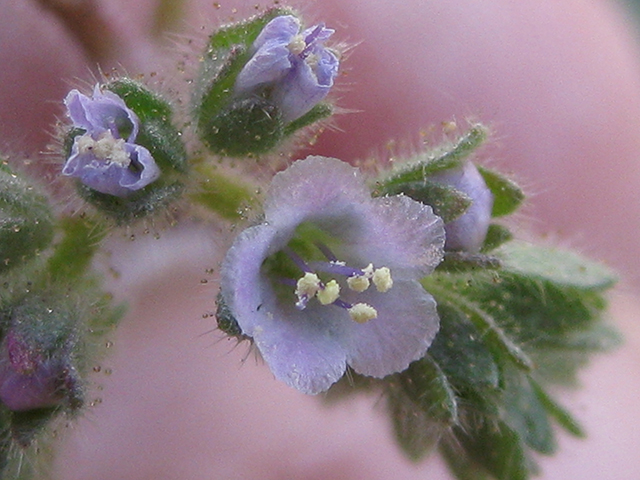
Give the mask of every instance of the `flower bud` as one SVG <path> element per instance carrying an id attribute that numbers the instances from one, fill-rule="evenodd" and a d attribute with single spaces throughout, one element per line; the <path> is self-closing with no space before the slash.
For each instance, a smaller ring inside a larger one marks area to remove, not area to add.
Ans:
<path id="1" fill-rule="evenodd" d="M 115 218 L 118 223 L 125 223 L 154 211 L 170 202 L 182 191 L 180 182 L 175 178 L 186 170 L 186 152 L 179 133 L 171 124 L 171 109 L 168 103 L 134 80 L 122 78 L 102 86 L 96 85 L 91 98 L 74 89 L 66 96 L 65 103 L 73 125 L 67 137 L 68 156 L 62 171 L 63 175 L 75 177 L 79 180 L 78 189 L 81 196 L 104 213 Z"/>
<path id="2" fill-rule="evenodd" d="M 77 366 L 80 351 L 79 334 L 77 328 L 77 317 L 73 310 L 60 301 L 48 295 L 31 294 L 4 308 L 0 316 L 2 339 L 0 343 L 0 403 L 13 412 L 22 412 L 53 407 L 63 407 L 73 411 L 79 408 L 83 405 L 83 392 Z"/>
<path id="3" fill-rule="evenodd" d="M 339 68 L 338 54 L 323 45 L 334 32 L 320 24 L 302 31 L 299 19 L 288 10 L 273 9 L 246 22 L 226 27 L 212 35 L 204 55 L 198 86 L 194 94 L 194 102 L 201 139 L 215 153 L 230 156 L 260 155 L 274 149 L 282 140 L 296 131 L 331 114 L 331 108 L 322 103 L 332 87 Z"/>
<path id="4" fill-rule="evenodd" d="M 446 238 L 445 249 L 458 251 L 477 252 L 483 244 L 490 223 L 493 204 L 493 196 L 475 165 L 467 160 L 462 166 L 437 173 L 428 178 L 432 182 L 452 187 L 466 195 L 470 198 L 471 204 L 461 216 L 445 225 Z"/>

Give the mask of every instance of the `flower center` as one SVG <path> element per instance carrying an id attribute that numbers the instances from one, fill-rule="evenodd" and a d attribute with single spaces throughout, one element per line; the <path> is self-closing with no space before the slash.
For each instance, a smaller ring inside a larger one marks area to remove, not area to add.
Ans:
<path id="1" fill-rule="evenodd" d="M 98 160 L 116 164 L 124 168 L 128 167 L 132 161 L 129 154 L 125 149 L 125 141 L 121 138 L 115 138 L 111 132 L 108 130 L 99 135 L 98 139 L 94 140 L 92 136 L 88 134 L 83 135 L 76 140 L 78 148 L 79 154 L 91 154 Z"/>
<path id="2" fill-rule="evenodd" d="M 350 303 L 340 298 L 341 286 L 335 276 L 345 277 L 346 288 L 357 294 L 364 292 L 369 289 L 372 282 L 378 292 L 384 293 L 391 289 L 393 285 L 390 268 L 386 267 L 375 268 L 372 263 L 362 269 L 350 267 L 344 262 L 339 261 L 325 245 L 317 244 L 318 249 L 326 256 L 328 261 L 322 261 L 306 263 L 290 248 L 285 248 L 285 252 L 289 257 L 304 273 L 296 282 L 295 294 L 297 298 L 296 307 L 301 310 L 305 309 L 309 301 L 315 298 L 322 306 L 333 305 L 346 309 L 352 319 L 358 323 L 365 323 L 377 317 L 377 310 L 369 304 L 360 302 Z M 320 279 L 317 272 L 329 275 L 329 279 L 324 281 Z"/>

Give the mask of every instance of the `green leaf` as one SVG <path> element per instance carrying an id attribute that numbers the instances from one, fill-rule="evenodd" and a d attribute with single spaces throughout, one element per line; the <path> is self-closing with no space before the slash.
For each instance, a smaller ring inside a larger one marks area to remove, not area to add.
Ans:
<path id="1" fill-rule="evenodd" d="M 530 384 L 528 376 L 520 374 L 520 372 L 515 372 L 508 379 L 504 395 L 504 403 L 506 411 L 505 421 L 520 437 L 525 444 L 539 453 L 550 455 L 556 451 L 557 447 L 552 427 L 545 406 L 540 400 L 538 393 Z"/>
<path id="2" fill-rule="evenodd" d="M 493 479 L 486 470 L 482 468 L 469 457 L 456 439 L 448 439 L 440 442 L 439 448 L 440 453 L 446 462 L 448 467 L 458 480 L 491 480 Z"/>
<path id="3" fill-rule="evenodd" d="M 438 304 L 438 311 L 440 322 L 440 329 L 429 350 L 429 354 L 440 367 L 458 394 L 475 388 L 486 389 L 497 389 L 499 382 L 499 370 L 490 352 L 486 347 L 482 335 L 465 314 L 447 304 Z"/>
<path id="4" fill-rule="evenodd" d="M 483 177 L 487 186 L 491 191 L 494 196 L 494 202 L 492 212 L 492 217 L 498 217 L 508 215 L 514 212 L 521 204 L 525 197 L 524 193 L 517 184 L 498 173 L 484 167 L 478 166 L 479 171 Z"/>
<path id="5" fill-rule="evenodd" d="M 468 297 L 471 289 L 465 286 L 464 281 L 460 283 L 460 277 L 453 276 L 447 277 L 447 273 L 437 275 L 433 274 L 422 281 L 423 285 L 427 291 L 434 295 L 438 304 L 445 304 L 467 316 L 485 339 L 488 347 L 498 362 L 507 358 L 520 368 L 529 372 L 533 367 L 533 362 L 525 353 L 508 335 L 498 323 L 494 317 L 483 308 L 485 303 L 472 301 Z"/>
<path id="6" fill-rule="evenodd" d="M 387 385 L 388 406 L 397 439 L 405 454 L 412 460 L 418 460 L 431 451 L 436 445 L 440 437 L 446 429 L 458 422 L 458 411 L 456 395 L 441 367 L 428 355 L 423 358 L 414 362 L 403 372 L 393 375 Z"/>
<path id="7" fill-rule="evenodd" d="M 430 416 L 432 420 L 449 425 L 457 423 L 458 416 L 456 396 L 446 376 L 440 367 L 428 354 L 423 358 L 412 363 L 407 370 L 394 376 L 403 394 Z"/>
<path id="8" fill-rule="evenodd" d="M 445 430 L 446 426 L 439 422 L 435 421 L 428 413 L 421 409 L 414 403 L 402 395 L 390 395 L 389 401 L 389 413 L 391 417 L 396 437 L 400 446 L 409 459 L 415 461 L 419 461 L 436 447 Z"/>
<path id="9" fill-rule="evenodd" d="M 472 431 L 468 431 L 461 427 L 454 427 L 455 438 L 462 446 L 466 453 L 475 464 L 482 467 L 497 480 L 527 480 L 535 468 L 527 457 L 525 448 L 517 433 L 513 430 L 504 421 L 485 422 Z M 459 457 L 463 463 L 468 461 L 463 453 Z M 455 458 L 448 457 L 449 461 L 458 462 Z M 452 466 L 452 470 L 456 471 L 456 467 Z M 470 477 L 474 479 L 483 477 Z"/>
<path id="10" fill-rule="evenodd" d="M 566 409 L 561 406 L 537 383 L 532 379 L 530 379 L 532 389 L 540 402 L 550 416 L 562 427 L 568 432 L 573 435 L 580 438 L 585 438 L 586 434 L 579 423 Z"/>
<path id="11" fill-rule="evenodd" d="M 600 290 L 609 288 L 616 283 L 617 277 L 612 271 L 601 265 L 588 260 L 570 251 L 554 248 L 542 247 L 521 242 L 510 242 L 499 249 L 495 254 L 503 260 L 505 269 L 514 272 L 533 278 L 537 278 L 550 281 L 563 286 L 568 286 L 583 289 L 593 289 Z"/>

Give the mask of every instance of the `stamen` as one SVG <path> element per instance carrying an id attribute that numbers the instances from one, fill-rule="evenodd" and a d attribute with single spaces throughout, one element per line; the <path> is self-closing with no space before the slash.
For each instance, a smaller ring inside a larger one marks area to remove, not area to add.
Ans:
<path id="1" fill-rule="evenodd" d="M 114 163 L 122 167 L 128 167 L 131 162 L 130 156 L 124 147 L 125 141 L 119 138 L 115 138 L 110 131 L 107 130 L 100 135 L 96 141 L 88 133 L 77 139 L 78 152 L 81 154 L 92 154 L 96 159 Z"/>
<path id="2" fill-rule="evenodd" d="M 330 262 L 338 262 L 338 259 L 329 248 L 329 247 L 324 244 L 320 242 L 316 242 L 316 246 L 322 253 Z"/>
<path id="3" fill-rule="evenodd" d="M 347 281 L 349 288 L 354 291 L 360 293 L 368 289 L 370 285 L 369 279 L 373 276 L 373 266 L 374 265 L 370 264 L 365 268 L 358 274 L 348 278 Z"/>
<path id="4" fill-rule="evenodd" d="M 321 287 L 321 283 L 317 275 L 313 273 L 307 272 L 297 281 L 296 290 L 295 292 L 298 298 L 298 302 L 296 302 L 296 307 L 302 310 L 305 308 L 310 298 L 314 297 Z"/>
<path id="5" fill-rule="evenodd" d="M 316 294 L 318 299 L 322 305 L 328 305 L 334 303 L 339 297 L 340 287 L 336 280 L 331 280 L 322 288 Z"/>
<path id="6" fill-rule="evenodd" d="M 387 267 L 382 267 L 374 270 L 372 279 L 374 284 L 379 292 L 383 293 L 387 291 L 392 288 L 393 284 L 393 279 L 391 278 L 390 269 Z"/>
<path id="7" fill-rule="evenodd" d="M 359 293 L 363 292 L 369 288 L 370 284 L 369 280 L 366 276 L 362 275 L 358 275 L 347 278 L 347 283 L 350 289 L 354 291 Z"/>
<path id="8" fill-rule="evenodd" d="M 288 46 L 289 51 L 294 55 L 298 55 L 302 54 L 307 46 L 305 38 L 300 34 L 294 36 Z"/>
<path id="9" fill-rule="evenodd" d="M 306 272 L 312 272 L 312 270 L 302 258 L 288 246 L 283 247 L 283 251 L 296 265 L 301 271 Z"/>
<path id="10" fill-rule="evenodd" d="M 377 318 L 377 310 L 373 307 L 367 304 L 363 303 L 357 303 L 348 309 L 348 313 L 353 320 L 358 323 L 363 324 L 373 319 Z"/>

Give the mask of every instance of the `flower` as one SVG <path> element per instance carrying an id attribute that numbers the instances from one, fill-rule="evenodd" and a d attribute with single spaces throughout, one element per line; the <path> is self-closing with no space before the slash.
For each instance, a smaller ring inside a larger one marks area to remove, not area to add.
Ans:
<path id="1" fill-rule="evenodd" d="M 2 344 L 2 353 L 0 357 L 0 402 L 13 411 L 25 411 L 56 406 L 67 400 L 70 404 L 80 402 L 79 381 L 76 371 L 70 365 L 66 365 L 62 356 L 52 355 L 39 345 L 29 343 L 25 338 L 18 334 L 14 330 L 10 330 Z"/>
<path id="2" fill-rule="evenodd" d="M 439 323 L 434 298 L 422 288 L 419 280 L 433 271 L 443 257 L 444 231 L 441 219 L 432 213 L 432 209 L 403 195 L 373 199 L 358 170 L 336 159 L 310 156 L 275 176 L 267 195 L 263 222 L 245 230 L 237 237 L 224 260 L 221 272 L 221 296 L 244 335 L 251 337 L 276 378 L 305 393 L 316 394 L 326 390 L 344 374 L 348 365 L 360 374 L 379 378 L 406 369 L 411 362 L 423 356 L 438 331 Z"/>
<path id="3" fill-rule="evenodd" d="M 472 162 L 467 161 L 462 166 L 432 175 L 428 179 L 436 183 L 451 186 L 465 194 L 470 198 L 472 202 L 468 209 L 459 217 L 445 225 L 446 235 L 445 249 L 451 251 L 465 251 L 474 253 L 478 251 L 484 242 L 491 219 L 491 215 L 493 204 L 493 195 L 487 186 L 482 176 Z"/>
<path id="4" fill-rule="evenodd" d="M 97 84 L 91 98 L 73 89 L 66 97 L 64 102 L 74 127 L 85 130 L 84 134 L 75 137 L 70 156 L 63 167 L 62 174 L 79 178 L 82 183 L 99 192 L 120 197 L 125 197 L 155 181 L 160 175 L 160 170 L 149 151 L 144 147 L 134 143 L 138 134 L 139 126 L 138 118 L 119 96 L 109 91 L 102 91 Z"/>
<path id="5" fill-rule="evenodd" d="M 269 97 L 282 111 L 283 121 L 287 123 L 301 117 L 327 96 L 337 74 L 340 61 L 334 52 L 324 47 L 324 42 L 335 32 L 321 24 L 307 29 L 300 33 L 300 21 L 291 14 L 274 18 L 264 28 L 253 43 L 253 55 L 237 76 L 235 86 L 236 93 L 245 94 L 263 90 L 270 90 Z"/>

